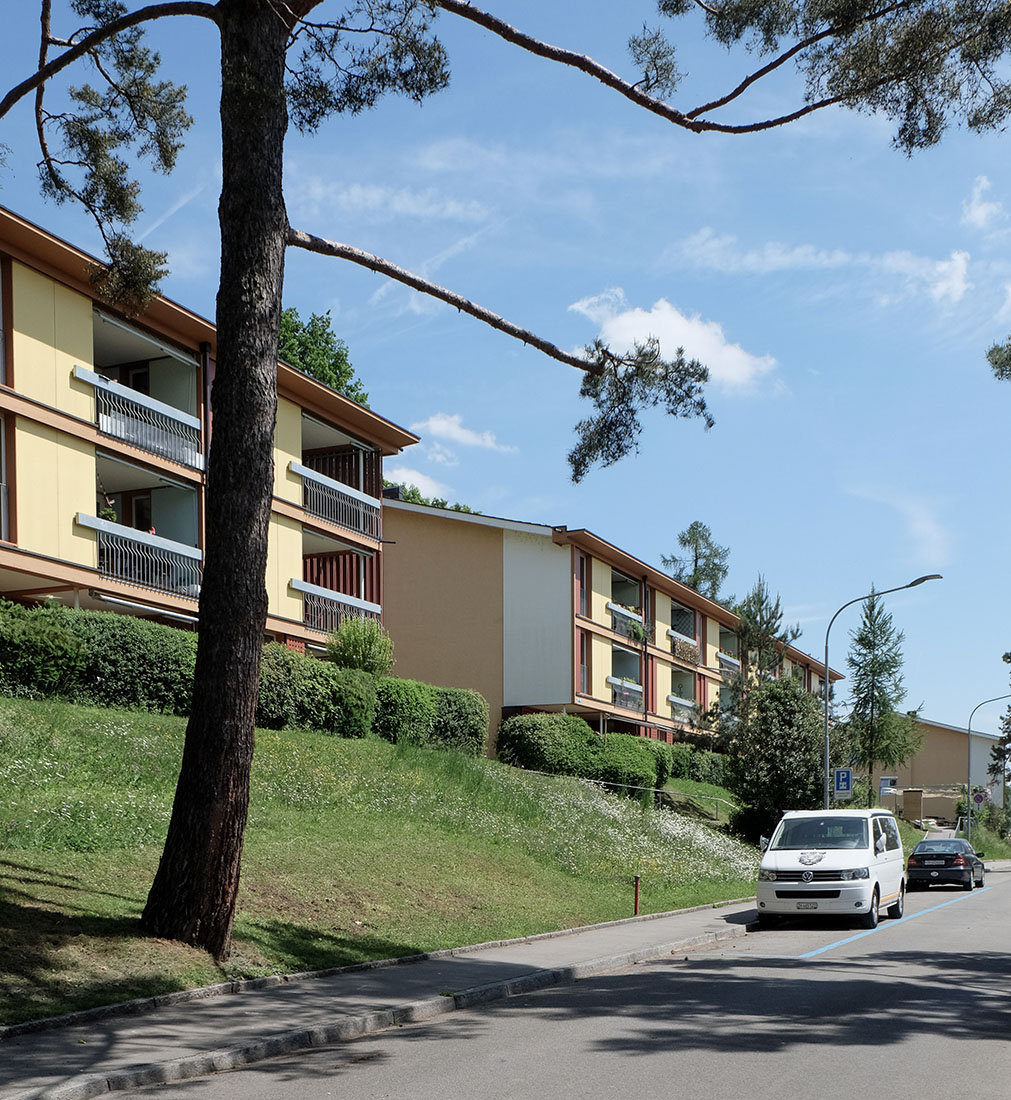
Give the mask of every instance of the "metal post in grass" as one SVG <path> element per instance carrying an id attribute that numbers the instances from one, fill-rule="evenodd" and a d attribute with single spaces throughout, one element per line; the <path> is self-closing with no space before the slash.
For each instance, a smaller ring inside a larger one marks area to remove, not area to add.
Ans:
<path id="1" fill-rule="evenodd" d="M 636 874 L 634 877 L 634 915 L 639 916 L 640 885 L 640 875 Z"/>

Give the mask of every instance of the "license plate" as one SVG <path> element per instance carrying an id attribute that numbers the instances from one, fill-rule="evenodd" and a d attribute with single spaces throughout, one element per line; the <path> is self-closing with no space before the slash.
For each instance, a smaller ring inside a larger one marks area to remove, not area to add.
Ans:
<path id="1" fill-rule="evenodd" d="M 818 906 L 816 901 L 801 901 L 797 903 L 797 910 L 816 910 Z"/>
<path id="2" fill-rule="evenodd" d="M 925 860 L 923 865 L 930 866 L 943 866 L 945 861 L 941 860 Z"/>

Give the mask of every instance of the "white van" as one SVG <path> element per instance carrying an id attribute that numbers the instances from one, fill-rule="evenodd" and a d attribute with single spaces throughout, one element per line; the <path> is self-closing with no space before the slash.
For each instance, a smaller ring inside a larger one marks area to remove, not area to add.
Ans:
<path id="1" fill-rule="evenodd" d="M 861 926 L 873 929 L 878 924 L 880 907 L 887 907 L 889 917 L 902 917 L 905 891 L 904 859 L 899 830 L 893 814 L 884 810 L 835 809 L 785 812 L 761 858 L 756 894 L 759 923 L 770 924 L 783 915 L 858 915 Z"/>

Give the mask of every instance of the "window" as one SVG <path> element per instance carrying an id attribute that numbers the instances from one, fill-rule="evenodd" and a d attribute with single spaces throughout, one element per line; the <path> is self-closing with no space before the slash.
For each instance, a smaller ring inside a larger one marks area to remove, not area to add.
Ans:
<path id="1" fill-rule="evenodd" d="M 588 617 L 589 611 L 588 577 L 589 572 L 587 555 L 577 552 L 576 569 L 577 597 L 577 613 L 584 617 Z"/>
<path id="2" fill-rule="evenodd" d="M 719 649 L 724 653 L 734 657 L 738 657 L 739 642 L 736 633 L 731 629 L 721 626 L 719 636 Z"/>
<path id="3" fill-rule="evenodd" d="M 695 611 L 671 599 L 671 629 L 677 633 L 692 640 L 696 638 Z"/>
<path id="4" fill-rule="evenodd" d="M 579 685 L 578 689 L 581 694 L 589 694 L 591 681 L 590 672 L 590 645 L 588 631 L 579 630 Z"/>

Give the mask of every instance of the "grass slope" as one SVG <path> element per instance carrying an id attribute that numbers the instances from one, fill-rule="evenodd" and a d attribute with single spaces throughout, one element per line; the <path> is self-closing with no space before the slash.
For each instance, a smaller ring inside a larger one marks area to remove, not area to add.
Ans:
<path id="1" fill-rule="evenodd" d="M 634 875 L 641 875 L 641 912 L 655 912 L 751 894 L 758 856 L 750 849 L 686 816 L 656 811 L 569 779 L 541 776 L 453 753 L 395 747 L 380 741 L 345 741 L 306 733 L 258 731 L 233 957 L 220 969 L 202 951 L 137 935 L 137 922 L 160 855 L 182 749 L 184 722 L 171 717 L 0 698 L 0 1024 L 235 978 L 321 968 L 625 917 L 632 913 Z"/>

